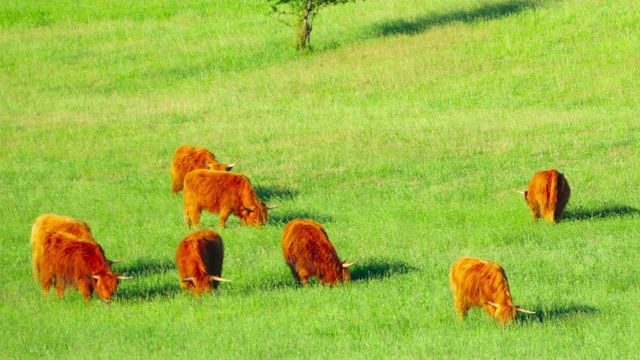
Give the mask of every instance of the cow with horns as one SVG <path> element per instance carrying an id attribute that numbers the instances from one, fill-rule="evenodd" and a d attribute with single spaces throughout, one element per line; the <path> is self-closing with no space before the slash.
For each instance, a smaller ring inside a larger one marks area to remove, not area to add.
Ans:
<path id="1" fill-rule="evenodd" d="M 202 169 L 226 171 L 230 171 L 236 164 L 235 163 L 227 164 L 219 163 L 212 152 L 203 147 L 194 147 L 185 145 L 178 148 L 175 152 L 171 166 L 172 190 L 175 194 L 183 189 L 183 181 L 186 174 L 193 170 Z"/>
<path id="2" fill-rule="evenodd" d="M 184 181 L 184 207 L 185 227 L 189 229 L 192 223 L 197 228 L 203 209 L 219 214 L 221 227 L 224 228 L 228 217 L 233 213 L 241 219 L 242 225 L 260 226 L 268 220 L 267 211 L 279 206 L 268 206 L 264 203 L 260 202 L 248 178 L 244 175 L 218 171 L 202 170 L 194 170 L 186 175 Z"/>
<path id="3" fill-rule="evenodd" d="M 206 229 L 193 232 L 181 241 L 178 246 L 176 256 L 176 262 L 181 282 L 181 287 L 186 290 L 191 290 L 194 294 L 198 295 L 213 289 L 217 289 L 219 282 L 227 282 L 231 281 L 221 277 L 224 252 L 222 240 L 218 233 L 212 230 Z"/>
<path id="4" fill-rule="evenodd" d="M 334 247 L 330 241 L 325 230 L 320 223 L 308 219 L 294 219 L 285 226 L 282 238 L 282 247 L 285 260 L 291 271 L 294 278 L 304 286 L 307 285 L 309 276 L 318 278 L 322 285 L 328 284 L 332 285 L 336 282 L 348 282 L 351 276 L 348 268 L 356 262 L 347 263 L 340 260 Z"/>
<path id="5" fill-rule="evenodd" d="M 537 172 L 530 181 L 528 187 L 527 191 L 516 191 L 524 195 L 527 205 L 531 210 L 534 221 L 543 216 L 549 223 L 561 221 L 563 211 L 569 200 L 571 193 L 569 185 L 563 174 L 553 169 Z"/>
<path id="6" fill-rule="evenodd" d="M 502 324 L 512 323 L 516 317 L 516 312 L 531 314 L 536 314 L 513 304 L 507 277 L 501 265 L 487 260 L 465 257 L 461 257 L 452 264 L 450 272 L 450 287 L 453 294 L 455 308 L 462 321 L 471 307 L 482 307 L 488 314 L 496 319 Z"/>
<path id="7" fill-rule="evenodd" d="M 34 222 L 32 228 L 30 241 L 32 249 L 33 275 L 37 281 L 40 273 L 39 266 L 41 262 L 40 258 L 44 255 L 44 245 L 48 235 L 55 232 L 64 232 L 75 236 L 80 239 L 91 242 L 95 242 L 89 226 L 86 222 L 69 217 L 50 213 L 39 215 Z M 114 263 L 120 262 L 120 260 L 107 260 L 110 266 Z"/>
<path id="8" fill-rule="evenodd" d="M 94 241 L 87 241 L 67 232 L 48 232 L 43 239 L 43 255 L 37 258 L 35 266 L 40 270 L 40 278 L 45 298 L 51 286 L 55 282 L 57 296 L 61 299 L 66 288 L 70 286 L 76 286 L 87 303 L 90 302 L 93 291 L 97 292 L 98 296 L 108 303 L 116 289 L 120 280 L 132 279 L 114 274 L 101 246 Z"/>

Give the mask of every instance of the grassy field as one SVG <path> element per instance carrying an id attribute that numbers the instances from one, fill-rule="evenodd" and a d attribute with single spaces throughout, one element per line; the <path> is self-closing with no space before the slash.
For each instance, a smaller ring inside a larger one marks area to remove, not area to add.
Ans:
<path id="1" fill-rule="evenodd" d="M 634 358 L 640 354 L 640 265 L 640 4 L 621 0 L 451 1 L 370 0 L 327 9 L 319 14 L 312 35 L 313 54 L 299 55 L 293 50 L 293 31 L 274 20 L 260 1 L 37 1 L 3 0 L 0 4 L 0 240 L 0 358 L 220 358 L 379 359 L 392 358 Z M 174 260 L 177 243 L 190 232 L 184 229 L 181 195 L 171 194 L 169 167 L 175 149 L 184 144 L 207 146 L 223 162 L 239 162 L 234 171 L 248 175 L 264 202 L 284 205 L 270 213 L 269 223 L 261 228 L 243 228 L 233 216 L 221 231 L 216 214 L 205 214 L 200 225 L 219 230 L 226 248 L 223 276 L 234 281 L 198 298 L 181 292 Z M 40 285 L 32 280 L 29 235 L 34 218 L 47 211 L 86 220 L 110 259 L 127 259 L 113 270 L 136 278 L 121 284 L 109 306 L 95 297 L 89 305 L 71 288 L 60 301 L 53 292 L 44 300 Z M 471 311 L 465 322 L 458 321 L 447 281 L 450 264 L 461 255 L 488 258 L 505 266 L 515 303 L 537 312 L 504 329 L 479 310 Z M 342 259 L 356 260 L 351 283 L 333 288 L 296 286 L 281 254 L 280 239 L 285 223 L 300 216 L 322 222 Z M 562 224 L 534 223 L 523 198 L 511 190 L 524 189 L 534 172 L 550 168 L 563 171 L 573 190 Z"/>

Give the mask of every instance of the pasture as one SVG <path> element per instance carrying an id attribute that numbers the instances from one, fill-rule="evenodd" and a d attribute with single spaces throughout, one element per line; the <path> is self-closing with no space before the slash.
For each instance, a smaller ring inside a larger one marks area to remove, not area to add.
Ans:
<path id="1" fill-rule="evenodd" d="M 318 15 L 310 40 L 315 52 L 299 56 L 292 48 L 292 30 L 272 19 L 261 1 L 41 1 L 3 0 L 0 4 L 0 300 L 0 358 L 46 358 L 223 358 L 365 359 L 410 358 L 634 358 L 640 353 L 640 266 L 640 3 L 620 0 L 463 0 L 457 1 L 369 0 L 326 9 Z M 184 144 L 208 147 L 222 163 L 238 162 L 233 171 L 247 174 L 263 202 L 283 205 L 272 211 L 265 227 L 243 227 L 233 215 L 223 231 L 216 215 L 204 213 L 200 226 L 218 230 L 225 245 L 224 279 L 216 292 L 197 297 L 181 291 L 174 260 L 177 245 L 190 231 L 183 228 L 182 193 L 172 194 L 169 167 L 175 149 Z M 108 306 L 95 297 L 88 306 L 77 291 L 69 290 L 61 301 L 52 290 L 46 300 L 32 274 L 29 234 L 35 217 L 50 212 L 85 220 L 109 258 L 127 260 L 113 266 L 115 272 L 136 278 L 122 283 Z M 515 304 L 537 312 L 504 329 L 479 309 L 471 310 L 465 322 L 458 321 L 448 283 L 449 266 L 462 255 L 489 259 L 504 265 Z M 300 216 L 322 223 L 342 260 L 355 261 L 350 284 L 328 288 L 314 281 L 308 288 L 298 287 L 284 261 L 280 242 L 284 224 Z M 534 172 L 551 168 L 563 172 L 573 193 L 560 224 L 534 223 L 523 198 L 512 189 L 524 190 Z"/>

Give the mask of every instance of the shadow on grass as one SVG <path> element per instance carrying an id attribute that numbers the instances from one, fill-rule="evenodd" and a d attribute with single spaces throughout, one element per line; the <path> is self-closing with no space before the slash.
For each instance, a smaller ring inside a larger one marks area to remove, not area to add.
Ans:
<path id="1" fill-rule="evenodd" d="M 402 34 L 409 34 L 409 35 L 422 33 L 435 26 L 456 22 L 471 23 L 482 20 L 489 20 L 513 15 L 523 11 L 541 6 L 544 1 L 526 0 L 511 0 L 492 4 L 486 4 L 476 9 L 456 11 L 446 14 L 435 14 L 418 17 L 412 20 L 400 19 L 396 19 L 380 23 L 373 26 L 373 32 L 379 36 L 388 36 Z"/>
<path id="2" fill-rule="evenodd" d="M 588 316 L 596 314 L 600 312 L 600 310 L 591 306 L 579 305 L 566 305 L 568 306 L 563 306 L 552 308 L 532 309 L 537 313 L 534 315 L 521 315 L 520 318 L 524 323 L 528 320 L 536 320 L 542 323 L 555 320 L 563 320 L 581 316 Z"/>
<path id="3" fill-rule="evenodd" d="M 581 207 L 568 209 L 563 213 L 562 220 L 565 221 L 575 221 L 599 219 L 614 217 L 618 217 L 635 216 L 640 214 L 640 210 L 624 205 L 614 204 L 616 205 L 607 205 L 597 208 L 583 208 Z"/>
<path id="4" fill-rule="evenodd" d="M 141 301 L 145 302 L 160 298 L 172 298 L 182 291 L 177 278 L 170 282 L 164 275 L 168 272 L 176 269 L 175 262 L 171 259 L 145 258 L 139 258 L 132 261 L 127 261 L 120 263 L 114 264 L 112 268 L 114 272 L 127 276 L 132 276 L 134 279 L 122 281 L 119 286 L 115 294 L 115 298 L 123 299 L 129 301 Z"/>
<path id="5" fill-rule="evenodd" d="M 321 224 L 331 223 L 334 222 L 334 218 L 328 215 L 316 214 L 308 212 L 300 212 L 279 214 L 277 209 L 269 213 L 269 224 L 274 225 L 283 226 L 295 219 L 301 218 L 304 219 L 311 219 Z"/>
<path id="6" fill-rule="evenodd" d="M 176 268 L 175 262 L 171 259 L 138 258 L 132 261 L 128 261 L 126 260 L 121 263 L 112 264 L 112 270 L 116 273 L 128 276 L 139 277 L 152 274 L 165 273 L 170 270 L 175 270 Z"/>
<path id="7" fill-rule="evenodd" d="M 278 200 L 282 201 L 288 199 L 293 199 L 297 195 L 297 191 L 293 189 L 284 187 L 271 186 L 265 187 L 266 186 L 255 185 L 254 189 L 260 201 L 267 203 L 267 205 L 278 205 L 276 204 L 271 204 L 268 202 Z"/>
<path id="8" fill-rule="evenodd" d="M 410 265 L 406 262 L 382 258 L 371 258 L 360 261 L 360 259 L 351 269 L 351 279 L 355 281 L 377 279 L 395 275 L 399 275 L 419 270 L 417 267 Z"/>
<path id="9" fill-rule="evenodd" d="M 177 277 L 174 282 L 169 282 L 155 283 L 151 285 L 147 283 L 143 284 L 136 284 L 132 286 L 124 286 L 120 285 L 115 294 L 115 302 L 118 299 L 122 299 L 127 301 L 140 302 L 147 302 L 162 298 L 172 298 L 182 293 L 182 289 L 179 284 Z M 128 281 L 136 281 L 134 279 Z"/>

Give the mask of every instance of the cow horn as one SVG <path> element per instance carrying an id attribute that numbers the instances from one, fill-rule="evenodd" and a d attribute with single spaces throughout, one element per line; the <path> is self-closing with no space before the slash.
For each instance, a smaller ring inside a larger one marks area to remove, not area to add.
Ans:
<path id="1" fill-rule="evenodd" d="M 225 279 L 218 276 L 212 275 L 208 277 L 210 281 L 228 282 L 231 282 L 231 280 Z"/>
<path id="2" fill-rule="evenodd" d="M 193 283 L 195 279 L 192 277 L 187 278 L 180 280 L 183 282 L 191 282 Z"/>
<path id="3" fill-rule="evenodd" d="M 343 261 L 342 268 L 344 268 L 345 269 L 350 267 L 357 263 L 357 260 L 354 261 L 350 263 L 344 263 Z"/>
<path id="4" fill-rule="evenodd" d="M 536 314 L 536 312 L 531 311 L 523 309 L 518 306 L 515 307 L 517 312 L 519 312 L 529 314 Z"/>
<path id="5" fill-rule="evenodd" d="M 283 205 L 281 204 L 277 205 L 271 206 L 266 206 L 267 211 L 268 210 L 271 210 L 279 207 Z"/>
<path id="6" fill-rule="evenodd" d="M 526 192 L 522 191 L 519 190 L 514 189 L 512 190 L 522 195 L 526 194 L 524 193 Z"/>
<path id="7" fill-rule="evenodd" d="M 237 163 L 231 163 L 233 164 L 228 164 L 227 167 L 229 170 L 233 168 L 233 167 L 237 165 Z"/>
<path id="8" fill-rule="evenodd" d="M 254 210 L 255 209 L 250 207 L 244 206 L 243 205 L 243 209 L 249 212 L 253 212 Z"/>
<path id="9" fill-rule="evenodd" d="M 133 279 L 133 277 L 121 276 L 117 276 L 117 279 L 122 280 L 128 280 Z"/>
<path id="10" fill-rule="evenodd" d="M 485 301 L 484 304 L 491 306 L 497 309 L 499 306 L 499 305 L 493 302 L 489 302 Z"/>
<path id="11" fill-rule="evenodd" d="M 107 259 L 107 261 L 110 266 L 116 263 L 119 263 L 125 261 L 121 259 L 119 260 L 111 260 Z"/>
<path id="12" fill-rule="evenodd" d="M 84 275 L 87 277 L 95 280 L 99 280 L 99 276 L 87 274 Z"/>

